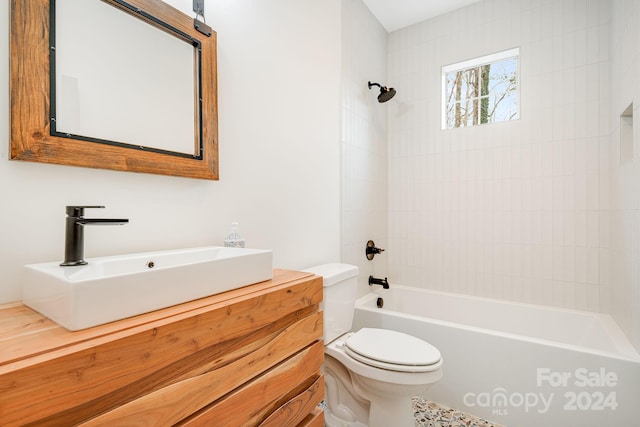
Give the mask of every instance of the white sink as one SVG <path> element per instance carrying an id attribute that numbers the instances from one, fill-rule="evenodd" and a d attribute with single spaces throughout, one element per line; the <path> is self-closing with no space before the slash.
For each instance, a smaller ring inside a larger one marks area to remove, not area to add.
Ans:
<path id="1" fill-rule="evenodd" d="M 272 254 L 270 250 L 218 247 L 204 247 L 113 256 L 87 259 L 88 264 L 83 266 L 61 267 L 58 262 L 26 265 L 23 289 L 23 303 L 72 331 L 83 329 L 227 291 L 272 278 Z"/>

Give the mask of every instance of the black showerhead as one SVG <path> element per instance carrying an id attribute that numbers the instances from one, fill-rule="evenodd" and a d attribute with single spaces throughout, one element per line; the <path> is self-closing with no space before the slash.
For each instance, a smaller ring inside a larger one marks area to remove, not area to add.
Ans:
<path id="1" fill-rule="evenodd" d="M 368 84 L 369 89 L 373 88 L 372 87 L 372 86 L 376 86 L 380 88 L 380 93 L 378 96 L 378 101 L 379 103 L 383 103 L 388 101 L 395 96 L 396 92 L 397 91 L 393 88 L 389 88 L 385 86 L 383 86 L 377 83 L 373 83 L 369 81 Z"/>
<path id="2" fill-rule="evenodd" d="M 395 96 L 396 92 L 397 91 L 393 88 L 382 87 L 380 93 L 378 97 L 378 101 L 379 103 L 383 103 L 388 101 Z"/>

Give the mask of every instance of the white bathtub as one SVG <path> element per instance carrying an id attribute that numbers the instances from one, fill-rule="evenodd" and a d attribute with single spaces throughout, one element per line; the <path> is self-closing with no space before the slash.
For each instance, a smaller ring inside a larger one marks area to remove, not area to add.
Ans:
<path id="1" fill-rule="evenodd" d="M 596 313 L 568 310 L 439 292 L 392 284 L 390 290 L 378 290 L 358 299 L 353 329 L 369 326 L 397 330 L 422 338 L 440 349 L 444 360 L 444 375 L 441 381 L 430 388 L 427 395 L 423 397 L 510 427 L 550 427 L 640 425 L 640 357 L 610 316 Z M 379 296 L 384 300 L 383 309 L 376 307 Z"/>

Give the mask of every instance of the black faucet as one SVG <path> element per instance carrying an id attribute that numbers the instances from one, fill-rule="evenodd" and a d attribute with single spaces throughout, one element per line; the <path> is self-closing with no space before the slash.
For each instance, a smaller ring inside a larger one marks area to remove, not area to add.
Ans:
<path id="1" fill-rule="evenodd" d="M 369 281 L 368 279 L 369 286 L 376 285 L 380 285 L 385 289 L 389 289 L 389 284 L 386 277 L 383 279 L 376 278 L 373 276 L 369 276 Z"/>
<path id="2" fill-rule="evenodd" d="M 64 266 L 72 266 L 85 265 L 88 263 L 84 259 L 84 225 L 120 225 L 128 223 L 129 219 L 110 219 L 84 218 L 84 209 L 89 208 L 104 208 L 104 206 L 67 206 L 66 210 L 65 253 L 64 261 L 59 265 Z"/>

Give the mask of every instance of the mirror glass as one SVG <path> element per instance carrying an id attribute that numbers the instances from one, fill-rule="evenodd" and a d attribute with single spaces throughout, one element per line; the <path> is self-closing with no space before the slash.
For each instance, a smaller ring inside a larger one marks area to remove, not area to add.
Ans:
<path id="1" fill-rule="evenodd" d="M 100 0 L 56 0 L 51 2 L 55 10 L 55 23 L 51 27 L 51 39 L 55 55 L 51 55 L 52 87 L 52 134 L 63 137 L 67 135 L 93 142 L 121 144 L 134 149 L 150 149 L 169 154 L 195 156 L 200 155 L 197 94 L 198 56 L 193 40 L 182 38 L 165 23 L 164 27 L 153 26 L 136 17 Z"/>

